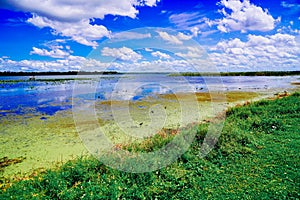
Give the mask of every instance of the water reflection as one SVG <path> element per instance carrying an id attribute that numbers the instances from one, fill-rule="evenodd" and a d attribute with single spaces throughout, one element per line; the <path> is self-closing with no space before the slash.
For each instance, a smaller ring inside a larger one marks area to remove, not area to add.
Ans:
<path id="1" fill-rule="evenodd" d="M 273 76 L 253 76 L 249 77 L 241 76 L 228 76 L 222 77 L 223 85 L 219 83 L 220 77 L 199 77 L 193 76 L 189 77 L 173 76 L 169 76 L 166 74 L 127 74 L 123 75 L 108 75 L 86 76 L 80 76 L 80 80 L 76 80 L 77 76 L 47 76 L 39 77 L 39 79 L 44 79 L 45 81 L 28 81 L 28 77 L 0 77 L 0 80 L 5 80 L 0 83 L 0 115 L 5 117 L 8 113 L 23 114 L 29 112 L 34 112 L 47 115 L 52 115 L 61 110 L 70 109 L 72 106 L 72 99 L 76 99 L 76 102 L 84 103 L 86 101 L 125 100 L 131 100 L 135 101 L 150 97 L 154 98 L 161 94 L 192 92 L 225 91 L 272 92 L 287 90 L 297 87 L 290 84 L 292 82 L 297 80 L 300 76 L 287 76 L 283 77 Z M 73 87 L 76 87 L 77 94 L 73 94 Z M 54 78 L 58 81 L 46 81 Z"/>

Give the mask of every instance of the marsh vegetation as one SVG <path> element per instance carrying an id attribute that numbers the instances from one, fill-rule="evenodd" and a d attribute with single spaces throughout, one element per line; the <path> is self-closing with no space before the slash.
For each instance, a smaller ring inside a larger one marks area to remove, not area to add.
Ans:
<path id="1" fill-rule="evenodd" d="M 27 176 L 22 180 L 14 181 L 2 180 L 0 198 L 5 199 L 121 199 L 187 199 L 254 199 L 300 199 L 299 182 L 299 176 L 300 160 L 299 156 L 300 138 L 299 132 L 300 116 L 300 93 L 295 93 L 290 96 L 273 100 L 264 100 L 229 109 L 226 113 L 227 117 L 223 131 L 214 149 L 205 158 L 199 158 L 199 151 L 208 127 L 207 123 L 196 124 L 190 127 L 196 132 L 196 137 L 188 151 L 183 154 L 176 162 L 169 166 L 156 171 L 138 174 L 119 171 L 105 166 L 92 157 L 80 157 L 75 160 L 66 163 L 58 168 Z M 155 135 L 140 145 L 134 144 L 120 148 L 138 151 L 150 151 L 169 141 L 174 135 L 179 134 L 176 130 L 164 130 L 159 134 Z"/>

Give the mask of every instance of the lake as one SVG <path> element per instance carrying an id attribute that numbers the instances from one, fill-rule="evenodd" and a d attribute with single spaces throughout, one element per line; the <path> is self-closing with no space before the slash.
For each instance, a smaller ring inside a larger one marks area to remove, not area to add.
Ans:
<path id="1" fill-rule="evenodd" d="M 72 109 L 72 98 L 82 102 L 92 100 L 98 101 L 111 100 L 140 100 L 149 96 L 154 97 L 159 94 L 182 93 L 190 92 L 237 91 L 257 92 L 263 94 L 270 94 L 278 92 L 289 91 L 298 87 L 289 83 L 299 80 L 299 76 L 286 76 L 282 77 L 276 76 L 235 76 L 213 77 L 206 77 L 192 76 L 188 77 L 178 76 L 169 76 L 166 74 L 126 74 L 124 75 L 67 76 L 41 76 L 37 77 L 38 81 L 28 81 L 30 77 L 0 77 L 0 116 L 5 116 L 9 113 L 24 114 L 29 111 L 48 115 L 54 115 L 58 110 Z"/>

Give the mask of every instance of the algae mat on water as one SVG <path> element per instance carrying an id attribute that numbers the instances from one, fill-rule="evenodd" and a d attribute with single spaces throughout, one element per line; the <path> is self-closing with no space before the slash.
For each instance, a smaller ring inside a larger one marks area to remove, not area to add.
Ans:
<path id="1" fill-rule="evenodd" d="M 0 119 L 0 131 L 1 135 L 0 140 L 1 147 L 0 152 L 0 158 L 15 159 L 21 159 L 23 162 L 12 162 L 8 165 L 3 166 L 0 171 L 2 177 L 7 177 L 22 176 L 27 173 L 31 173 L 38 169 L 43 169 L 56 166 L 57 163 L 62 163 L 81 155 L 88 155 L 88 152 L 79 137 L 74 123 L 73 116 L 71 111 L 61 111 L 52 116 L 47 116 L 29 112 L 24 114 L 8 114 Z M 194 116 L 189 116 L 185 123 L 180 125 L 184 126 L 188 123 L 200 121 L 208 117 L 213 117 L 208 113 L 211 113 L 211 94 L 207 93 L 187 94 L 182 93 L 177 95 L 163 95 L 155 99 L 149 99 L 142 101 L 130 102 L 131 111 L 131 117 L 138 125 L 142 123 L 145 128 L 149 122 L 149 113 L 152 106 L 158 104 L 166 108 L 167 119 L 164 123 L 164 128 L 178 128 L 181 109 L 177 99 L 184 99 L 187 105 L 190 100 L 196 97 L 199 103 L 200 117 Z M 111 112 L 106 111 L 99 114 L 99 123 L 108 133 L 107 137 L 117 144 L 121 143 L 125 144 L 133 140 L 122 132 L 111 116 Z M 259 97 L 258 93 L 248 92 L 230 92 L 225 93 L 228 103 L 243 101 Z M 107 102 L 103 101 L 98 106 L 115 104 L 120 107 L 129 105 L 121 101 L 111 101 Z M 215 93 L 214 96 L 221 96 L 222 94 Z M 217 101 L 217 104 L 226 103 Z"/>
<path id="2" fill-rule="evenodd" d="M 71 114 L 63 113 L 65 114 L 57 114 L 54 116 L 26 116 L 22 115 L 18 116 L 9 116 L 1 120 L 2 127 L 0 127 L 1 135 L 0 141 L 1 145 L 0 154 L 0 158 L 14 159 L 18 159 L 22 158 L 22 162 L 12 163 L 4 168 L 1 169 L 1 175 L 7 177 L 22 176 L 22 174 L 32 172 L 37 169 L 46 168 L 53 166 L 57 163 L 61 163 L 76 157 L 79 155 L 86 155 L 87 153 L 78 136 L 72 119 Z"/>
<path id="3" fill-rule="evenodd" d="M 1 176 L 6 178 L 16 176 L 21 177 L 25 174 L 31 173 L 38 169 L 41 170 L 52 167 L 82 155 L 88 155 L 88 152 L 79 137 L 75 126 L 71 110 L 57 112 L 54 116 L 41 115 L 40 113 L 35 113 L 28 108 L 28 112 L 24 114 L 17 114 L 9 113 L 4 117 L 0 118 L 0 134 L 1 132 L 0 142 L 1 146 L 0 151 L 0 159 L 3 159 L 3 164 L 0 170 Z M 187 123 L 198 122 L 208 117 L 213 117 L 210 115 L 212 106 L 210 103 L 212 96 L 208 93 L 186 94 L 182 93 L 177 95 L 162 95 L 158 98 L 153 99 L 149 98 L 142 101 L 129 102 L 131 108 L 130 113 L 132 118 L 137 124 L 136 129 L 142 127 L 146 128 L 150 121 L 149 114 L 153 105 L 161 105 L 167 117 L 164 123 L 164 128 L 170 129 L 187 125 Z M 117 144 L 126 144 L 132 141 L 132 137 L 122 133 L 122 131 L 115 122 L 111 112 L 109 110 L 104 112 L 99 113 L 99 123 L 106 130 L 108 138 Z M 191 99 L 196 97 L 199 104 L 199 109 L 201 112 L 201 116 L 195 116 L 189 115 L 185 123 L 179 124 L 181 106 L 176 99 L 184 99 L 185 104 L 187 109 L 192 109 L 188 106 Z M 228 103 L 251 99 L 260 96 L 256 93 L 250 92 L 229 92 L 224 94 L 226 94 Z M 107 102 L 103 101 L 95 106 L 103 108 L 104 104 L 109 107 L 113 104 L 121 108 L 129 104 L 123 101 L 111 101 Z M 19 160 L 19 162 L 8 162 L 8 160 Z M 217 104 L 226 103 L 217 101 Z M 216 94 L 214 96 L 221 96 L 222 94 Z M 123 123 L 127 126 L 125 118 Z M 88 127 L 89 123 L 84 124 Z"/>

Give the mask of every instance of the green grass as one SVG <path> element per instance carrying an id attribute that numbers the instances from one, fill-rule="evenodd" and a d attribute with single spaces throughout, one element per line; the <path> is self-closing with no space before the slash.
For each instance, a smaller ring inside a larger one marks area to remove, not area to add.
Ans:
<path id="1" fill-rule="evenodd" d="M 10 183 L 2 183 L 2 189 L 0 195 L 0 199 L 300 199 L 300 193 L 300 159 L 299 155 L 300 149 L 300 137 L 299 133 L 300 115 L 300 93 L 296 93 L 291 96 L 285 98 L 273 100 L 265 100 L 228 110 L 224 128 L 215 148 L 204 158 L 199 158 L 200 146 L 208 128 L 208 124 L 201 124 L 193 127 L 197 133 L 194 141 L 188 151 L 181 156 L 176 162 L 165 168 L 152 172 L 138 174 L 122 172 L 105 166 L 95 159 L 91 158 L 79 158 L 74 161 L 69 161 L 57 170 L 49 170 L 38 175 L 28 177 L 23 180 Z M 169 129 L 164 132 L 149 139 L 140 145 L 134 144 L 123 147 L 133 151 L 145 151 L 152 150 L 170 140 L 173 135 Z"/>

